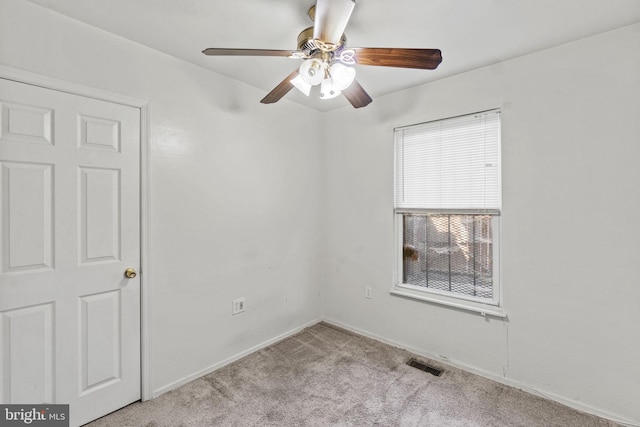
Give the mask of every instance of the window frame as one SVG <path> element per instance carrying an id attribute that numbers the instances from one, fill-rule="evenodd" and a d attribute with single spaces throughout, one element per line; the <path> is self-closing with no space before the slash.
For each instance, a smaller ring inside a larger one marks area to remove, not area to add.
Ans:
<path id="1" fill-rule="evenodd" d="M 394 212 L 395 232 L 395 265 L 394 286 L 391 293 L 409 297 L 417 297 L 417 299 L 427 300 L 445 305 L 463 305 L 458 308 L 465 308 L 483 313 L 487 313 L 502 317 L 502 311 L 494 309 L 500 309 L 502 300 L 500 273 L 500 215 L 492 215 L 491 221 L 493 240 L 492 267 L 493 271 L 492 300 L 430 288 L 403 283 L 404 271 L 404 260 L 403 256 L 404 236 L 403 215 L 410 212 Z M 442 211 L 437 214 L 459 214 L 459 212 L 448 212 Z M 436 213 L 427 211 L 421 212 L 411 210 L 413 214 L 428 213 Z M 430 296 L 425 298 L 424 294 Z"/>
<path id="2" fill-rule="evenodd" d="M 500 219 L 501 209 L 484 210 L 478 209 L 438 209 L 400 208 L 396 207 L 396 199 L 394 195 L 394 229 L 395 239 L 394 246 L 395 266 L 393 279 L 394 283 L 390 293 L 394 295 L 480 313 L 482 316 L 489 315 L 501 318 L 507 317 L 502 307 L 502 297 L 500 252 L 501 244 L 500 234 L 501 223 Z M 404 244 L 404 214 L 415 214 L 420 215 L 435 214 L 454 215 L 458 214 L 475 215 L 491 215 L 491 224 L 493 240 L 492 267 L 493 272 L 492 283 L 492 299 L 476 297 L 469 295 L 403 283 L 404 273 L 404 260 L 403 256 Z M 494 112 L 500 113 L 500 108 L 453 117 L 449 119 L 470 115 Z M 398 177 L 396 167 L 396 160 L 394 160 L 394 193 L 396 190 Z M 396 139 L 396 130 L 411 126 L 394 128 L 394 158 L 397 154 Z M 498 186 L 499 199 L 501 191 L 501 180 L 499 176 Z M 498 152 L 498 160 L 501 164 L 501 156 Z M 501 143 L 499 143 L 498 151 L 501 151 Z M 414 126 L 418 126 L 425 123 L 418 123 Z"/>

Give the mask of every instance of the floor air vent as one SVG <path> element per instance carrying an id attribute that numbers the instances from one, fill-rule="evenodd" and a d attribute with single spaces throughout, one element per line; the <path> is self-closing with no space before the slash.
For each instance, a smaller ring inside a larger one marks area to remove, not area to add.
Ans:
<path id="1" fill-rule="evenodd" d="M 429 373 L 435 376 L 439 376 L 444 372 L 441 370 L 425 364 L 417 360 L 412 358 L 406 364 L 413 367 Z"/>

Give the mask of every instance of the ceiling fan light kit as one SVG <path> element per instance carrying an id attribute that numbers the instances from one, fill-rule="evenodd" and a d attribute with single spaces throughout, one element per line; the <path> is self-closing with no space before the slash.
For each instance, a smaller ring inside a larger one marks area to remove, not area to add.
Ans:
<path id="1" fill-rule="evenodd" d="M 310 58 L 302 62 L 299 68 L 299 74 L 291 80 L 292 84 L 305 95 L 309 96 L 312 86 L 320 85 L 320 99 L 326 99 L 335 98 L 354 81 L 356 72 L 354 68 L 347 66 L 340 62 L 336 62 L 329 59 Z"/>
<path id="2" fill-rule="evenodd" d="M 373 101 L 360 84 L 355 80 L 356 72 L 354 65 L 382 66 L 434 70 L 442 60 L 441 52 L 437 49 L 371 48 L 345 48 L 346 38 L 344 32 L 355 5 L 355 0 L 317 0 L 316 4 L 309 9 L 308 15 L 314 22 L 314 26 L 304 29 L 298 36 L 297 50 L 244 49 L 212 48 L 204 49 L 203 54 L 213 56 L 227 55 L 246 56 L 284 56 L 303 60 L 299 67 L 288 76 L 260 101 L 266 104 L 275 103 L 295 87 L 308 97 L 313 86 L 320 86 L 319 98 L 324 99 L 331 99 L 343 94 L 354 108 L 364 107 Z"/>

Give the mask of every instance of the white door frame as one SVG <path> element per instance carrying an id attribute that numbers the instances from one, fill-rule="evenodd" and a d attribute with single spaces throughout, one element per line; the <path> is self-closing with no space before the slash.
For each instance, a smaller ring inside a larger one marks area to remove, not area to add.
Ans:
<path id="1" fill-rule="evenodd" d="M 71 94 L 124 105 L 140 109 L 140 231 L 141 264 L 140 269 L 141 313 L 140 317 L 141 367 L 141 397 L 143 401 L 153 399 L 153 394 L 151 382 L 150 325 L 150 305 L 151 275 L 149 269 L 148 250 L 149 226 L 149 161 L 150 109 L 147 101 L 105 91 L 7 66 L 0 64 L 0 78 L 41 87 Z"/>

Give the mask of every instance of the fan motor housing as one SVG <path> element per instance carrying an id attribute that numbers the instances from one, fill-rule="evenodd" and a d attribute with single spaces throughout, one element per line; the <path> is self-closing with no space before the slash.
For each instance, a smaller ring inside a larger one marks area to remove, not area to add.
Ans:
<path id="1" fill-rule="evenodd" d="M 313 37 L 313 27 L 308 27 L 301 32 L 298 36 L 297 43 L 298 41 L 298 50 L 309 51 L 317 49 L 316 45 L 315 45 Z"/>
<path id="2" fill-rule="evenodd" d="M 297 44 L 298 50 L 304 51 L 308 52 L 320 49 L 320 47 L 313 38 L 314 28 L 313 26 L 305 29 L 298 35 Z M 332 50 L 336 51 L 341 49 L 346 43 L 346 36 L 343 34 L 338 45 Z"/>

